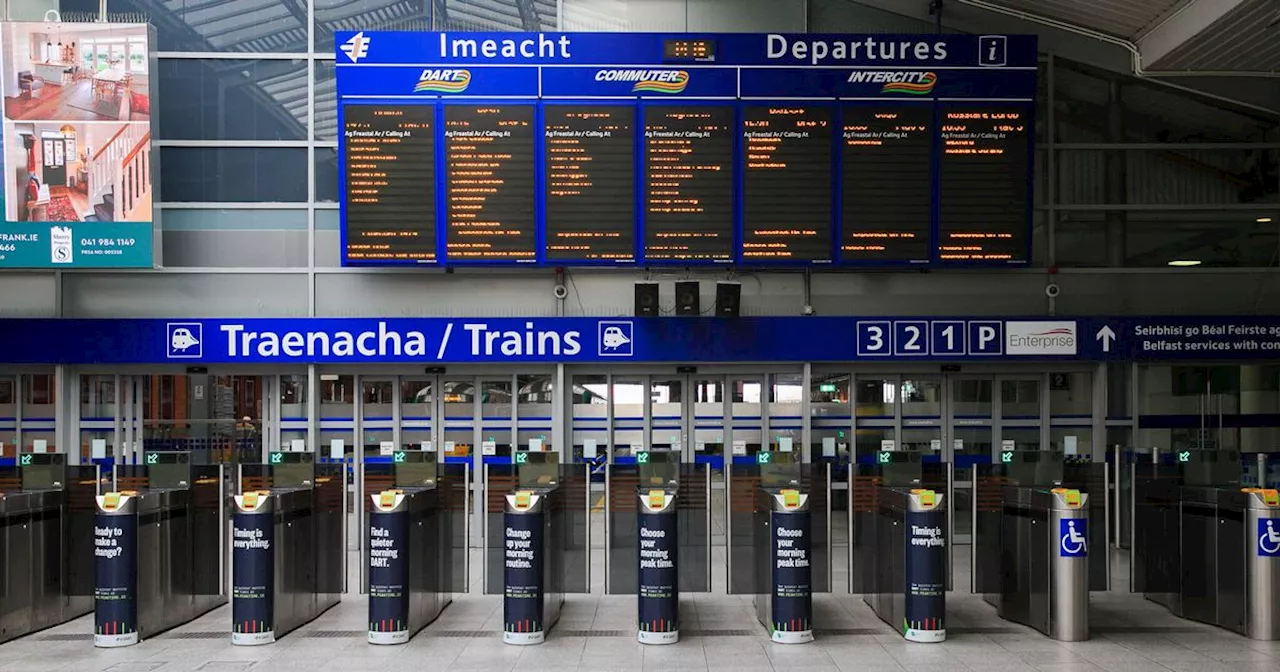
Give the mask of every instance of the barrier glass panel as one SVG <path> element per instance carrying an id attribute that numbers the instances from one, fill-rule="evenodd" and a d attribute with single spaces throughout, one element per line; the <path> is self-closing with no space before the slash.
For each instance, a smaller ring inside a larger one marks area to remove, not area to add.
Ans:
<path id="1" fill-rule="evenodd" d="M 1000 593 L 1001 583 L 1001 528 L 1003 489 L 1010 482 L 1003 464 L 975 464 L 972 469 L 973 497 L 972 506 L 971 591 L 976 594 L 993 595 Z"/>

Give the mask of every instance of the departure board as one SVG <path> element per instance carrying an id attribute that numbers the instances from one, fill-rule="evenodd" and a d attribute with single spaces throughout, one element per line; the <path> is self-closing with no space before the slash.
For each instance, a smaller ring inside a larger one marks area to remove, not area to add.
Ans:
<path id="1" fill-rule="evenodd" d="M 437 258 L 435 184 L 435 107 L 419 105 L 377 105 L 347 104 L 343 113 L 346 208 L 346 259 L 357 262 L 394 261 L 436 262 Z"/>
<path id="2" fill-rule="evenodd" d="M 832 258 L 832 109 L 829 105 L 748 105 L 743 108 L 743 143 L 744 159 L 742 256 L 744 261 L 830 262 Z"/>
<path id="3" fill-rule="evenodd" d="M 735 110 L 729 106 L 651 106 L 644 109 L 644 153 L 645 165 L 644 252 L 646 260 L 661 262 L 730 262 L 734 255 L 734 140 Z"/>
<path id="4" fill-rule="evenodd" d="M 932 202 L 933 106 L 885 105 L 872 106 L 846 105 L 842 111 L 842 222 L 841 259 L 848 262 L 925 263 L 931 258 L 931 206 Z"/>
<path id="5" fill-rule="evenodd" d="M 453 262 L 506 261 L 535 261 L 537 255 L 536 216 L 535 115 L 534 105 L 449 105 L 444 108 L 446 179 L 446 259 Z"/>
<path id="6" fill-rule="evenodd" d="M 632 106 L 580 105 L 547 105 L 544 110 L 544 143 L 546 260 L 551 261 L 596 261 L 635 262 L 635 209 L 634 204 L 635 110 Z"/>
<path id="7" fill-rule="evenodd" d="M 945 104 L 940 107 L 941 139 L 938 246 L 941 261 L 986 262 L 1027 262 L 1029 235 L 1028 221 L 1030 156 L 1029 139 L 1032 132 L 1029 106 L 1009 105 L 988 105 L 984 106 Z"/>

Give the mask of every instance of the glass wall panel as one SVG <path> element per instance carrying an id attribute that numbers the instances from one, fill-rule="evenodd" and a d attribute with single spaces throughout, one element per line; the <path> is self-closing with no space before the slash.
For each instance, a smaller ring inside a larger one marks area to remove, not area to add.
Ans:
<path id="1" fill-rule="evenodd" d="M 82 375 L 80 379 L 80 420 L 96 419 L 107 420 L 114 420 L 117 413 L 115 381 L 115 375 Z M 0 418 L 6 417 L 2 396 L 0 396 Z"/>
<path id="2" fill-rule="evenodd" d="M 307 65 L 305 60 L 166 59 L 159 60 L 158 105 L 158 139 L 209 140 L 304 140 L 307 136 Z"/>
<path id="3" fill-rule="evenodd" d="M 1000 382 L 1001 394 L 1001 414 L 1003 419 L 1020 418 L 1039 418 L 1041 414 L 1040 403 L 1040 394 L 1041 382 L 1038 378 L 1030 380 L 1004 380 Z"/>
<path id="4" fill-rule="evenodd" d="M 872 376 L 857 376 L 856 383 L 855 414 L 860 418 L 892 418 L 896 416 L 896 403 L 898 391 L 897 379 L 889 377 L 879 378 Z"/>
<path id="5" fill-rule="evenodd" d="M 302 148 L 219 148 L 165 147 L 160 149 L 164 175 L 160 185 L 160 202 L 307 202 L 307 150 Z"/>
<path id="6" fill-rule="evenodd" d="M 1051 416 L 1062 417 L 1069 416 L 1088 417 L 1092 415 L 1093 389 L 1092 373 L 1086 371 L 1081 372 L 1054 372 L 1049 374 L 1049 399 Z"/>

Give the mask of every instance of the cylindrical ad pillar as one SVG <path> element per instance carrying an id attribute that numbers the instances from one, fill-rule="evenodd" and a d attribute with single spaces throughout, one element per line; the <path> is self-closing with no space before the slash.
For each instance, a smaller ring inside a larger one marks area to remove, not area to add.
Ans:
<path id="1" fill-rule="evenodd" d="M 371 495 L 368 552 L 369 629 L 367 634 L 369 643 L 381 645 L 403 644 L 409 642 L 409 564 L 408 549 L 409 522 L 405 494 L 400 490 L 388 490 L 376 495 Z"/>
<path id="2" fill-rule="evenodd" d="M 809 496 L 794 489 L 784 489 L 771 496 L 770 528 L 771 532 L 770 556 L 772 581 L 771 608 L 771 640 L 776 643 L 793 644 L 813 642 L 811 560 L 811 519 L 809 507 Z"/>
<path id="3" fill-rule="evenodd" d="M 1247 495 L 1246 526 L 1246 538 L 1251 548 L 1246 549 L 1248 622 L 1247 633 L 1250 638 L 1261 640 L 1280 640 L 1280 615 L 1277 611 L 1280 600 L 1280 494 L 1274 489 L 1250 489 L 1244 489 Z"/>
<path id="4" fill-rule="evenodd" d="M 138 540 L 137 494 L 133 492 L 110 492 L 96 497 L 96 509 L 94 533 L 95 626 L 94 633 L 94 646 L 104 648 L 124 647 L 138 643 L 137 609 Z"/>
<path id="5" fill-rule="evenodd" d="M 545 639 L 544 606 L 544 525 L 543 496 L 529 491 L 518 491 L 505 496 L 504 517 L 504 623 L 503 642 L 514 645 L 529 645 L 542 643 Z"/>
<path id="6" fill-rule="evenodd" d="M 676 492 L 659 489 L 639 493 L 638 520 L 638 642 L 645 644 L 675 644 L 679 639 L 678 522 L 676 511 Z"/>
<path id="7" fill-rule="evenodd" d="M 943 495 L 927 489 L 912 489 L 908 496 L 907 527 L 905 557 L 905 604 L 903 634 L 908 641 L 931 643 L 944 641 L 946 637 L 945 621 L 947 556 L 946 515 L 943 505 Z"/>
<path id="8" fill-rule="evenodd" d="M 250 646 L 274 643 L 274 604 L 275 552 L 274 499 L 266 491 L 253 491 L 234 497 L 232 556 L 232 644 Z"/>
<path id="9" fill-rule="evenodd" d="M 1050 637 L 1060 641 L 1083 641 L 1089 638 L 1088 607 L 1089 603 L 1088 544 L 1088 495 L 1073 489 L 1056 488 L 1051 491 L 1050 531 L 1056 547 L 1051 553 L 1050 588 Z"/>

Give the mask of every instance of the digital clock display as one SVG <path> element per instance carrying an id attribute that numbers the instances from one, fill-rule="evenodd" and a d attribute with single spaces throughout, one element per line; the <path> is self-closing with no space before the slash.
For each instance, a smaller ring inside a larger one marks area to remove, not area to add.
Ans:
<path id="1" fill-rule="evenodd" d="M 669 39 L 664 41 L 664 61 L 687 61 L 710 62 L 715 61 L 715 53 L 714 42 L 710 40 Z"/>

